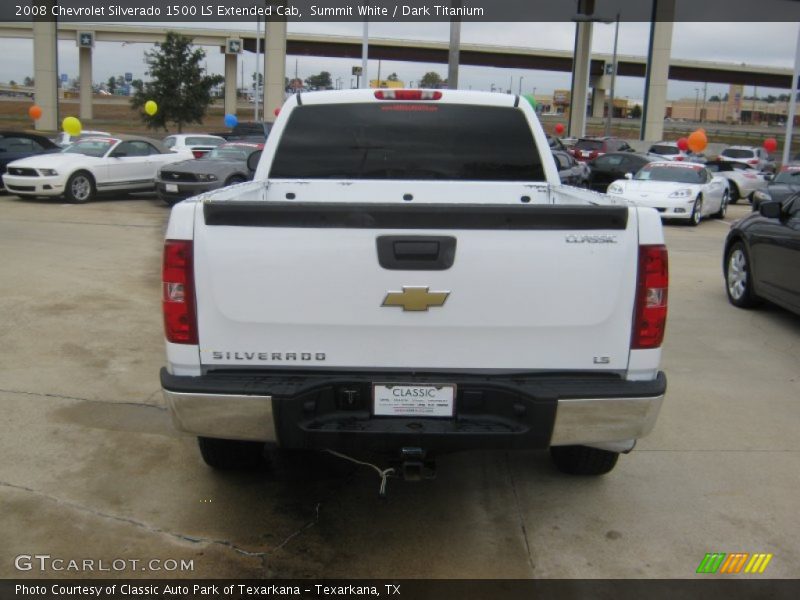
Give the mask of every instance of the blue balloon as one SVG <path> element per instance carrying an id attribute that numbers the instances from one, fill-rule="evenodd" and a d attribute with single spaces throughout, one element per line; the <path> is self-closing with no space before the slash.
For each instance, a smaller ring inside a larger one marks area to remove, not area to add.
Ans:
<path id="1" fill-rule="evenodd" d="M 233 128 L 238 124 L 238 120 L 236 116 L 232 114 L 226 114 L 224 118 L 224 123 L 226 127 Z"/>

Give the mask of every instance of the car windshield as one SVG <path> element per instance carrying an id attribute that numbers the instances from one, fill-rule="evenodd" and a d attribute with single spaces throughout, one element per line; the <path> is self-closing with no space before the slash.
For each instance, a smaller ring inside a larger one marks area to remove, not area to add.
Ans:
<path id="1" fill-rule="evenodd" d="M 702 183 L 702 167 L 666 166 L 665 165 L 653 166 L 649 165 L 642 168 L 635 176 L 635 180 L 644 180 L 670 182 L 676 182 L 692 184 Z"/>
<path id="2" fill-rule="evenodd" d="M 721 154 L 723 156 L 740 159 L 745 158 L 751 158 L 754 156 L 754 152 L 752 150 L 742 149 L 733 149 L 729 148 L 724 150 Z"/>
<path id="3" fill-rule="evenodd" d="M 676 146 L 663 145 L 654 145 L 650 147 L 649 152 L 661 155 L 675 155 L 680 154 L 680 150 Z"/>
<path id="4" fill-rule="evenodd" d="M 581 150 L 594 150 L 598 151 L 602 150 L 603 146 L 603 142 L 599 140 L 595 140 L 581 139 L 575 144 L 574 148 Z"/>
<path id="5" fill-rule="evenodd" d="M 250 153 L 256 149 L 255 147 L 239 146 L 218 146 L 206 155 L 205 159 L 237 160 L 246 161 Z"/>
<path id="6" fill-rule="evenodd" d="M 791 169 L 783 170 L 775 177 L 774 181 L 775 183 L 792 184 L 796 185 L 800 183 L 800 168 L 793 168 Z"/>
<path id="7" fill-rule="evenodd" d="M 61 151 L 64 153 L 72 153 L 81 154 L 98 158 L 104 156 L 114 144 L 116 140 L 85 139 L 87 140 L 80 140 Z"/>

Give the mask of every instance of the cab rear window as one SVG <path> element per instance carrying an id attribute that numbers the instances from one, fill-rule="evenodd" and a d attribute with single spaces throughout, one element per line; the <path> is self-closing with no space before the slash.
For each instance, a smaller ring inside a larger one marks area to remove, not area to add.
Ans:
<path id="1" fill-rule="evenodd" d="M 269 177 L 279 179 L 369 179 L 515 181 L 544 180 L 543 168 L 530 128 L 521 111 L 512 107 L 469 106 L 445 104 L 381 102 L 300 106 L 294 109 L 280 139 Z"/>

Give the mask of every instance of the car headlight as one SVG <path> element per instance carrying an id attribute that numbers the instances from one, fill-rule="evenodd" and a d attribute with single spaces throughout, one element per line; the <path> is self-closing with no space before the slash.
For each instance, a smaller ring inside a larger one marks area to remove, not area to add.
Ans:
<path id="1" fill-rule="evenodd" d="M 215 181 L 217 180 L 217 176 L 212 174 L 198 174 L 197 177 L 199 181 Z"/>
<path id="2" fill-rule="evenodd" d="M 692 196 L 692 190 L 687 188 L 676 190 L 669 195 L 670 198 L 688 198 Z"/>
<path id="3" fill-rule="evenodd" d="M 607 190 L 608 195 L 609 194 L 622 194 L 624 190 L 623 186 L 620 184 L 615 183 L 611 184 Z"/>
<path id="4" fill-rule="evenodd" d="M 48 177 L 53 176 L 57 176 L 58 174 L 57 170 L 51 169 L 39 169 L 40 176 L 44 176 Z"/>
<path id="5" fill-rule="evenodd" d="M 755 191 L 753 196 L 756 201 L 762 202 L 771 201 L 771 197 L 769 193 L 761 190 Z"/>

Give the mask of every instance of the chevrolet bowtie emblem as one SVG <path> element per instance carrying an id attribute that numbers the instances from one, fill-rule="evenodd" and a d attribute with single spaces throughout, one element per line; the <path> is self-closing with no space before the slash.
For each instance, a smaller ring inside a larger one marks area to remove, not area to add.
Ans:
<path id="1" fill-rule="evenodd" d="M 450 293 L 446 291 L 438 292 L 430 292 L 428 287 L 404 287 L 402 292 L 388 292 L 381 306 L 395 306 L 402 307 L 404 311 L 426 311 L 431 307 L 439 307 L 443 306 Z"/>

